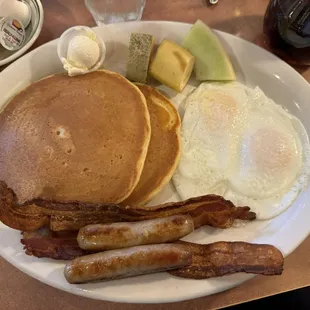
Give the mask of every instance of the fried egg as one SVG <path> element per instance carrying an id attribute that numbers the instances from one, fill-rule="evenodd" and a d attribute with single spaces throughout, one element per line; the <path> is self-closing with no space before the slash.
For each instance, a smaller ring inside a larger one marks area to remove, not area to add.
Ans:
<path id="1" fill-rule="evenodd" d="M 174 176 L 174 182 L 182 197 L 200 196 L 208 193 L 212 193 L 221 195 L 225 192 L 227 179 L 226 174 L 233 169 L 236 150 L 241 131 L 245 124 L 248 116 L 248 99 L 244 87 L 238 83 L 227 84 L 223 90 L 223 84 L 211 84 L 203 83 L 189 96 L 185 106 L 185 111 L 182 123 L 182 129 L 181 133 L 183 145 L 183 151 L 182 158 L 177 171 Z"/>
<path id="2" fill-rule="evenodd" d="M 300 191 L 307 187 L 310 168 L 310 148 L 307 133 L 301 122 L 267 97 L 258 87 L 252 89 L 237 82 L 230 83 L 203 83 L 187 98 L 182 126 L 183 154 L 178 168 L 173 178 L 174 184 L 182 199 L 208 194 L 216 194 L 221 195 L 238 205 L 248 205 L 257 214 L 257 218 L 264 219 L 269 219 L 281 213 L 291 205 L 298 195 Z"/>

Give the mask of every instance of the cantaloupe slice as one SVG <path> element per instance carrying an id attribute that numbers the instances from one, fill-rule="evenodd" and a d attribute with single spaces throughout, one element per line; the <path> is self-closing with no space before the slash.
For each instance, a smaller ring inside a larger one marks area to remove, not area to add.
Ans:
<path id="1" fill-rule="evenodd" d="M 150 59 L 152 51 L 154 44 L 154 38 L 152 35 L 141 33 L 132 33 L 130 38 L 129 47 L 129 54 L 128 58 L 127 67 L 126 77 L 133 82 L 146 83 L 147 76 Z"/>
<path id="2" fill-rule="evenodd" d="M 169 40 L 163 40 L 159 46 L 157 50 L 156 54 L 150 65 L 149 70 L 150 75 L 162 83 L 178 92 L 181 92 L 187 83 L 189 79 L 193 69 L 195 59 L 186 49 Z"/>
<path id="3" fill-rule="evenodd" d="M 202 21 L 198 20 L 192 27 L 183 42 L 182 46 L 186 48 L 195 58 L 195 64 L 194 69 L 197 79 L 202 81 L 209 80 L 227 81 L 236 79 L 236 76 L 230 60 L 224 48 L 218 38 L 207 25 L 205 25 Z"/>

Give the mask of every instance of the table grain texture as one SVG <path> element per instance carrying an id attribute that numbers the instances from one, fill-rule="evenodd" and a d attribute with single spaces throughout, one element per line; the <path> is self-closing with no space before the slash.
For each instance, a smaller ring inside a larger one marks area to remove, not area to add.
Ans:
<path id="1" fill-rule="evenodd" d="M 258 276 L 247 282 L 237 287 L 222 293 L 206 297 L 188 301 L 170 304 L 143 305 L 131 304 L 122 304 L 93 300 L 69 294 L 48 286 L 24 274 L 0 257 L 0 309 L 11 310 L 19 309 L 30 310 L 50 310 L 55 309 L 78 310 L 99 309 L 110 310 L 207 310 L 225 307 L 303 287 L 310 285 L 310 236 L 290 255 L 285 260 L 285 269 L 282 276 L 272 277 Z M 263 46 L 262 30 L 263 16 L 269 0 L 219 0 L 218 5 L 210 6 L 206 0 L 148 0 L 143 15 L 143 20 L 164 20 L 194 23 L 198 18 L 214 28 L 228 32 Z M 83 0 L 41 0 L 45 11 L 45 19 L 42 32 L 33 47 L 34 48 L 60 36 L 62 32 L 68 28 L 77 24 L 81 25 L 94 26 L 94 21 L 86 8 Z M 295 67 L 309 82 L 310 78 L 310 70 L 306 67 Z"/>

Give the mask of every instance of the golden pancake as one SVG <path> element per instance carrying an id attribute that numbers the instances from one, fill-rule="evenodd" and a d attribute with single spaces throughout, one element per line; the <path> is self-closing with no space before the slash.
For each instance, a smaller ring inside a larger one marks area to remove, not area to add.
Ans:
<path id="1" fill-rule="evenodd" d="M 153 87 L 141 84 L 136 84 L 145 96 L 150 115 L 151 123 L 151 138 L 143 171 L 139 183 L 132 193 L 121 205 L 137 206 L 146 204 L 169 182 L 179 162 L 181 152 L 180 135 L 180 127 L 181 123 L 179 115 L 173 104 L 163 95 Z"/>
<path id="2" fill-rule="evenodd" d="M 150 138 L 150 120 L 145 98 L 136 86 L 118 74 L 103 70 L 81 76 L 71 77 L 61 74 L 48 77 L 31 85 L 14 97 L 0 115 L 0 180 L 4 180 L 16 193 L 20 202 L 36 197 L 48 199 L 67 201 L 77 200 L 83 202 L 120 202 L 129 196 L 138 183 L 144 164 Z"/>

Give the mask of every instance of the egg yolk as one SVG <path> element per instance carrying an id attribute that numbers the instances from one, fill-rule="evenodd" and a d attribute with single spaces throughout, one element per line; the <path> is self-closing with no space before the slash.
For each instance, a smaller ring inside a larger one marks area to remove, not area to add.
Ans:
<path id="1" fill-rule="evenodd" d="M 214 131 L 216 130 L 223 129 L 233 124 L 233 121 L 237 113 L 237 105 L 234 99 L 230 96 L 224 93 L 216 91 L 209 91 L 204 94 L 201 102 L 202 110 L 203 114 L 205 115 L 206 125 L 209 129 Z"/>
<path id="2" fill-rule="evenodd" d="M 252 139 L 251 148 L 250 152 L 253 156 L 255 162 L 258 167 L 262 169 L 267 170 L 272 173 L 275 173 L 289 167 L 294 158 L 295 154 L 292 143 L 294 140 L 287 136 L 272 128 L 260 128 L 255 134 Z"/>

